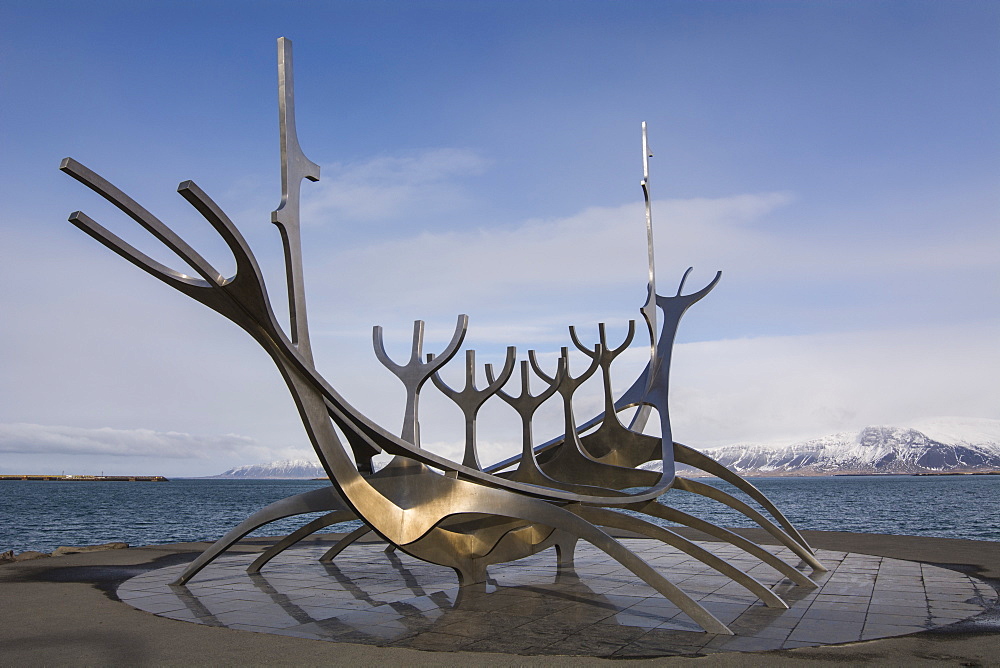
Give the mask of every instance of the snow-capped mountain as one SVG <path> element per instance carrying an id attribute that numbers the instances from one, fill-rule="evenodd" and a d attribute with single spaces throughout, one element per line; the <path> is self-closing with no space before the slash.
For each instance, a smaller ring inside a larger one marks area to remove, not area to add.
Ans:
<path id="1" fill-rule="evenodd" d="M 303 479 L 324 478 L 328 477 L 325 471 L 316 461 L 300 460 L 284 460 L 264 464 L 246 465 L 233 468 L 210 478 L 247 479 Z"/>
<path id="2" fill-rule="evenodd" d="M 940 418 L 917 423 L 909 427 L 887 426 L 869 426 L 855 432 L 845 432 L 782 446 L 751 444 L 731 445 L 704 451 L 713 459 L 742 475 L 765 475 L 900 474 L 993 471 L 1000 471 L 1000 420 L 964 418 Z"/>

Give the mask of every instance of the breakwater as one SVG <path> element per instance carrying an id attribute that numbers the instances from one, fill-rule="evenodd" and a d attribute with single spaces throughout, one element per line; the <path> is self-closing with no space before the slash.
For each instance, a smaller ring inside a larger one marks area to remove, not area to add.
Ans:
<path id="1" fill-rule="evenodd" d="M 0 475 L 0 481 L 6 480 L 15 481 L 79 481 L 102 482 L 165 482 L 169 481 L 166 477 L 160 476 L 108 476 L 78 475 L 43 475 L 26 474 L 22 475 Z"/>

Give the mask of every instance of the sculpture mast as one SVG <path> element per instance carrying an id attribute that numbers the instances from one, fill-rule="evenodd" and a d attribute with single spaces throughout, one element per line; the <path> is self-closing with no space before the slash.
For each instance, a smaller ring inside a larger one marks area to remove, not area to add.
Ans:
<path id="1" fill-rule="evenodd" d="M 646 121 L 642 121 L 643 178 L 640 183 L 643 191 L 647 237 L 648 271 L 648 294 L 646 304 L 640 309 L 648 327 L 650 340 L 650 362 L 648 367 L 650 374 L 647 380 L 646 392 L 651 387 L 657 359 L 657 314 L 653 234 L 650 191 L 649 186 L 649 158 L 653 156 L 648 145 Z M 634 416 L 629 426 L 632 430 L 641 431 L 645 425 L 650 413 L 650 406 L 646 404 L 641 404 Z"/>
<path id="2" fill-rule="evenodd" d="M 279 116 L 280 134 L 282 197 L 278 208 L 271 215 L 271 222 L 277 226 L 281 235 L 285 259 L 291 340 L 306 361 L 313 362 L 309 338 L 303 276 L 300 225 L 300 191 L 302 179 L 318 181 L 320 177 L 320 167 L 305 157 L 298 143 L 295 121 L 292 55 L 292 41 L 283 37 L 278 39 Z"/>

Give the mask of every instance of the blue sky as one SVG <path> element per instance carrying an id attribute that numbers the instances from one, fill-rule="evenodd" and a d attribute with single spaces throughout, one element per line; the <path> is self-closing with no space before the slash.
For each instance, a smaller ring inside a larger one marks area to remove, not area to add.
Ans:
<path id="1" fill-rule="evenodd" d="M 391 353 L 406 351 L 412 319 L 427 320 L 431 349 L 447 340 L 457 312 L 471 315 L 469 342 L 483 361 L 499 360 L 506 344 L 552 353 L 568 343 L 565 325 L 622 332 L 644 300 L 646 266 L 641 202 L 639 122 L 649 123 L 658 281 L 664 295 L 692 264 L 691 287 L 724 270 L 721 286 L 688 314 L 681 328 L 672 389 L 675 436 L 699 448 L 739 441 L 778 441 L 946 415 L 999 419 L 1000 326 L 1000 6 L 992 2 L 906 2 L 101 2 L 6 2 L 0 12 L 3 48 L 0 72 L 0 182 L 6 206 L 0 222 L 0 473 L 59 471 L 204 475 L 235 465 L 309 453 L 289 399 L 265 356 L 222 319 L 125 264 L 64 222 L 80 208 L 165 262 L 170 258 L 80 185 L 56 171 L 62 157 L 72 156 L 112 180 L 225 267 L 225 250 L 174 191 L 178 181 L 193 179 L 228 211 L 254 246 L 280 307 L 280 242 L 268 216 L 280 200 L 274 40 L 283 35 L 294 41 L 299 138 L 307 155 L 324 168 L 321 182 L 303 185 L 305 262 L 312 331 L 319 367 L 348 398 L 390 428 L 400 420 L 402 392 L 370 352 L 370 325 L 383 324 Z M 425 401 L 424 444 L 453 455 L 461 438 L 459 414 L 430 390 Z M 483 419 L 485 457 L 505 455 L 516 441 L 503 406 L 487 409 Z M 639 349 L 615 374 L 624 387 L 642 362 Z M 597 404 L 595 395 L 581 397 L 581 413 Z"/>

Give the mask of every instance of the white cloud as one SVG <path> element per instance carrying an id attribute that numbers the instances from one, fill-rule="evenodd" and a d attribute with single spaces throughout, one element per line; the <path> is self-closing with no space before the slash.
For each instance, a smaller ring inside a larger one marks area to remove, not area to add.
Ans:
<path id="1" fill-rule="evenodd" d="M 222 454 L 239 454 L 245 456 L 258 456 L 268 454 L 253 439 L 235 434 L 208 436 L 174 432 L 159 432 L 147 429 L 86 428 L 18 423 L 0 425 L 0 452 L 23 454 L 95 455 L 121 457 L 205 458 Z"/>
<path id="2" fill-rule="evenodd" d="M 704 447 L 744 441 L 788 441 L 819 436 L 876 424 L 909 424 L 927 417 L 947 415 L 1000 418 L 1000 399 L 995 380 L 1000 364 L 1000 322 L 972 329 L 949 325 L 912 329 L 730 340 L 683 344 L 677 347 L 672 379 L 671 412 L 676 437 Z"/>

